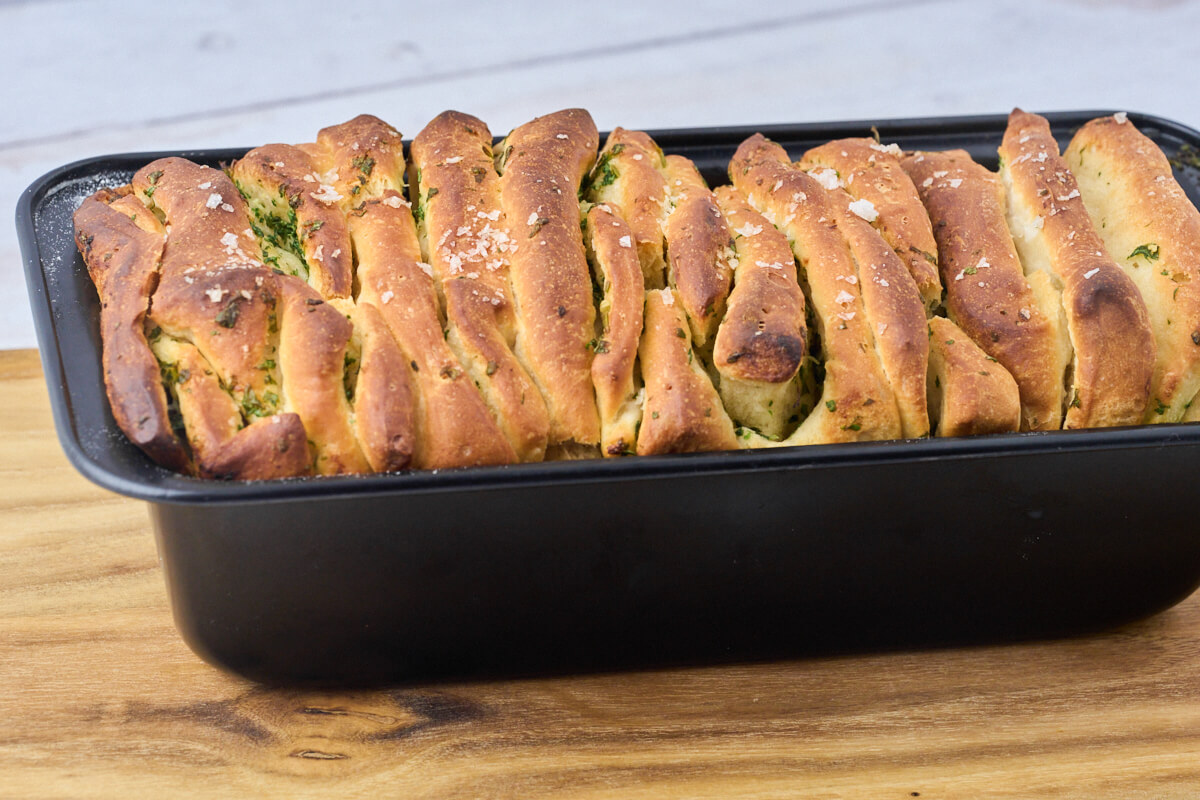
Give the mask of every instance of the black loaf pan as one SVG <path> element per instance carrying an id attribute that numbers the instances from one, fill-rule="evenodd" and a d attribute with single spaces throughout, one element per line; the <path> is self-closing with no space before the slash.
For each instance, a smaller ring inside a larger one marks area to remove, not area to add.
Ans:
<path id="1" fill-rule="evenodd" d="M 43 362 L 59 437 L 71 462 L 94 483 L 149 503 L 176 624 L 193 650 L 213 664 L 259 681 L 365 683 L 474 675 L 509 675 L 753 659 L 1054 636 L 1097 630 L 1157 613 L 1189 595 L 1200 582 L 1200 497 L 1187 480 L 1200 469 L 1200 424 L 828 446 L 255 483 L 205 482 L 170 473 L 147 460 L 117 429 L 105 399 L 101 373 L 97 297 L 72 241 L 71 215 L 83 197 L 103 186 L 118 185 L 161 152 L 95 158 L 57 169 L 34 183 L 20 199 L 17 220 Z M 712 184 L 725 183 L 724 168 L 738 143 L 759 129 L 794 154 L 834 138 L 870 135 L 870 122 L 654 132 L 665 151 L 692 157 Z M 882 139 L 908 149 L 962 148 L 994 168 L 1005 116 L 877 122 Z M 1200 146 L 1200 132 L 1157 117 L 1129 115 L 1170 157 Z M 1048 115 L 1061 144 L 1096 111 Z M 1200 171 L 1180 166 L 1175 173 L 1194 203 L 1200 198 Z M 241 155 L 243 150 L 183 152 L 187 158 L 213 165 Z"/>

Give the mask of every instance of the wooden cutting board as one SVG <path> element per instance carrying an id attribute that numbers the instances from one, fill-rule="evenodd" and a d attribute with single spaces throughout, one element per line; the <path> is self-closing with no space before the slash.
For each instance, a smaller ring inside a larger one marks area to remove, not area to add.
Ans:
<path id="1" fill-rule="evenodd" d="M 71 470 L 57 445 L 35 352 L 0 352 L 0 797 L 352 797 L 798 797 L 863 798 L 1103 797 L 1200 798 L 1200 594 L 1152 619 L 1093 637 L 1022 645 L 533 680 L 406 686 L 384 691 L 322 692 L 265 688 L 225 675 L 194 657 L 172 627 L 145 506 L 93 487 Z"/>

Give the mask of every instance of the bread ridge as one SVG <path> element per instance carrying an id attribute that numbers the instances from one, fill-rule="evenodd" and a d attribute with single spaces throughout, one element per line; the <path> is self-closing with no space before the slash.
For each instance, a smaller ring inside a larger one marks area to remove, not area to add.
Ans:
<path id="1" fill-rule="evenodd" d="M 1063 428 L 1103 427 L 1136 424 L 1142 420 L 1148 403 L 1155 356 L 1154 339 L 1145 305 L 1134 283 L 1107 254 L 1082 201 L 1075 179 L 1063 159 L 1045 118 L 1016 109 L 1011 113 L 1000 151 L 1002 176 L 1007 192 L 1014 239 L 1026 271 L 1046 270 L 1062 288 L 1062 302 L 1073 352 L 1071 389 Z"/>
<path id="2" fill-rule="evenodd" d="M 876 218 L 869 221 L 905 264 L 922 298 L 927 313 L 931 314 L 941 306 L 943 289 L 937 262 L 937 247 L 931 224 L 915 187 L 900 163 L 902 153 L 896 144 L 884 145 L 871 138 L 842 138 L 813 148 L 804 153 L 797 165 L 811 173 L 822 167 L 835 170 L 840 185 L 857 201 L 866 201 Z"/>
<path id="3" fill-rule="evenodd" d="M 640 389 L 636 370 L 639 342 L 643 331 L 645 298 L 643 265 L 634 244 L 632 227 L 624 220 L 620 208 L 608 203 L 592 206 L 587 213 L 585 240 L 601 293 L 598 335 L 593 348 L 594 356 L 591 368 L 601 425 L 601 453 L 607 457 L 636 453 L 638 429 L 641 422 L 644 394 Z"/>
<path id="4" fill-rule="evenodd" d="M 448 341 L 480 392 L 521 461 L 542 461 L 547 445 L 551 420 L 541 392 L 511 349 L 516 339 L 516 322 L 509 276 L 509 253 L 520 248 L 502 211 L 498 176 L 494 169 L 491 132 L 481 119 L 450 110 L 434 118 L 413 140 L 411 151 L 413 192 L 426 194 L 418 232 L 441 293 L 448 325 Z"/>
<path id="5" fill-rule="evenodd" d="M 1006 199 L 998 178 L 962 150 L 910 153 L 901 164 L 913 180 L 931 220 L 939 252 L 939 263 L 946 292 L 946 314 L 986 353 L 1010 371 L 1021 390 L 1022 430 L 1051 430 L 1061 428 L 1064 399 L 1064 376 L 1068 357 L 1062 350 L 1057 309 L 1048 317 L 1027 280 L 1006 222 Z"/>
<path id="6" fill-rule="evenodd" d="M 901 423 L 895 397 L 874 349 L 873 337 L 864 313 L 860 286 L 844 279 L 857 273 L 853 256 L 837 227 L 835 210 L 829 207 L 823 188 L 814 178 L 793 165 L 784 148 L 756 133 L 739 146 L 728 168 L 733 186 L 746 196 L 750 204 L 787 235 L 802 271 L 820 338 L 826 374 L 822 395 L 815 409 L 781 445 L 840 442 L 897 438 L 901 435 Z"/>
<path id="7" fill-rule="evenodd" d="M 1084 203 L 1108 253 L 1136 285 L 1145 304 L 1155 337 L 1156 359 L 1144 422 L 1177 422 L 1186 419 L 1200 390 L 1200 214 L 1174 177 L 1171 165 L 1160 149 L 1125 117 L 1108 116 L 1089 121 L 1074 135 L 1064 156 L 1076 179 Z"/>
<path id="8" fill-rule="evenodd" d="M 596 157 L 599 135 L 589 113 L 581 109 L 568 109 L 537 118 L 513 130 L 504 141 L 497 156 L 502 210 L 511 223 L 518 249 L 510 254 L 510 275 L 517 320 L 515 352 L 543 395 L 550 417 L 549 446 L 567 443 L 596 447 L 600 440 L 600 423 L 591 376 L 592 353 L 587 346 L 594 337 L 595 310 L 593 305 L 591 277 L 583 246 L 577 191 Z"/>

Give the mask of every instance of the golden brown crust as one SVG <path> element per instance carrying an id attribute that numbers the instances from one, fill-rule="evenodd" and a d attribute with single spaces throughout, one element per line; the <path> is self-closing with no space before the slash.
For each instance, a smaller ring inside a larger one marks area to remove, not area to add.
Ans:
<path id="1" fill-rule="evenodd" d="M 1155 335 L 1157 353 L 1145 421 L 1154 422 L 1182 421 L 1196 405 L 1193 401 L 1200 389 L 1200 215 L 1172 175 L 1171 165 L 1156 145 L 1124 118 L 1104 117 L 1085 124 L 1071 141 L 1065 157 L 1078 183 L 1082 198 L 1107 251 L 1138 288 Z"/>
<path id="2" fill-rule="evenodd" d="M 702 350 L 710 351 L 717 328 L 724 314 L 732 280 L 731 257 L 731 234 L 712 193 L 691 161 L 681 156 L 666 156 L 665 174 L 673 208 L 663 224 L 668 270 L 668 282 L 678 293 L 688 318 L 693 337 Z"/>
<path id="3" fill-rule="evenodd" d="M 813 177 L 793 166 L 784 149 L 757 133 L 741 144 L 728 166 L 733 185 L 774 225 L 788 235 L 807 284 L 821 342 L 826 374 L 824 390 L 816 409 L 782 445 L 897 438 L 901 435 L 901 423 L 896 401 L 873 345 L 873 335 L 863 308 L 861 280 L 851 283 L 845 279 L 857 273 L 855 261 L 835 222 L 836 210 L 831 208 L 824 189 Z"/>
<path id="4" fill-rule="evenodd" d="M 630 228 L 643 273 L 644 287 L 648 289 L 664 288 L 666 266 L 662 225 L 669 207 L 666 179 L 663 174 L 666 164 L 662 151 L 646 133 L 617 127 L 610 134 L 591 173 L 587 197 L 593 203 L 609 203 L 620 208 Z"/>
<path id="5" fill-rule="evenodd" d="M 505 435 L 522 461 L 541 461 L 544 456 L 551 422 L 539 389 L 511 350 L 516 338 L 516 324 L 509 283 L 509 254 L 515 244 L 500 205 L 499 180 L 492 162 L 491 133 L 482 121 L 458 112 L 444 112 L 428 124 L 413 141 L 414 191 L 425 197 L 420 232 L 444 300 L 449 332 L 449 343 L 495 415 Z"/>
<path id="6" fill-rule="evenodd" d="M 842 185 L 852 198 L 869 202 L 868 216 L 872 210 L 878 217 L 870 222 L 906 265 L 928 311 L 935 309 L 942 303 L 942 287 L 937 264 L 937 248 L 931 225 L 916 188 L 901 166 L 899 148 L 895 145 L 883 145 L 868 138 L 847 138 L 833 141 L 807 151 L 798 165 L 809 171 L 823 167 L 835 170 Z"/>
<path id="7" fill-rule="evenodd" d="M 1155 356 L 1154 340 L 1145 306 L 1135 285 L 1104 250 L 1103 243 L 1092 225 L 1076 183 L 1044 118 L 1017 109 L 1012 112 L 1000 151 L 1003 176 L 1008 189 L 1010 211 L 1016 224 L 1015 238 L 1027 271 L 1036 264 L 1062 283 L 1062 301 L 1074 354 L 1072 388 L 1064 428 L 1080 428 L 1136 424 L 1142 420 L 1148 403 Z"/>
<path id="8" fill-rule="evenodd" d="M 318 134 L 315 145 L 301 145 L 324 167 L 322 171 L 335 180 L 331 185 L 341 198 L 338 202 L 347 213 L 365 200 L 379 197 L 389 189 L 399 191 L 403 189 L 405 166 L 401 134 L 389 124 L 371 115 L 360 115 L 349 121 L 322 129 Z"/>
<path id="9" fill-rule="evenodd" d="M 1058 429 L 1062 420 L 1064 370 L 1067 363 L 1058 343 L 1057 318 L 1048 317 L 1037 301 L 1025 277 L 1005 219 L 1004 191 L 998 179 L 962 150 L 913 154 L 901 163 L 917 187 L 932 222 L 937 242 L 948 316 L 986 353 L 994 358 L 1010 372 L 1020 388 L 1022 403 L 1022 428 L 1035 430 Z"/>
<path id="10" fill-rule="evenodd" d="M 244 189 L 256 186 L 272 205 L 261 212 L 272 217 L 288 217 L 294 212 L 293 224 L 308 272 L 308 282 L 325 299 L 350 297 L 353 287 L 352 256 L 345 219 L 340 204 L 345 197 L 332 185 L 344 179 L 337 168 L 324 174 L 308 152 L 290 145 L 272 144 L 251 150 L 234 164 L 231 171 L 233 179 Z M 270 224 L 261 218 L 256 221 L 261 226 Z"/>
<path id="11" fill-rule="evenodd" d="M 314 289 L 293 276 L 279 276 L 279 360 L 285 409 L 299 415 L 315 452 L 314 470 L 319 474 L 342 474 L 368 472 L 370 468 L 354 434 L 344 380 L 347 348 L 353 328 L 343 313 L 321 299 Z"/>
<path id="12" fill-rule="evenodd" d="M 873 336 L 875 349 L 894 394 L 901 421 L 903 435 L 910 438 L 926 437 L 930 430 L 927 405 L 926 382 L 928 359 L 928 342 L 925 310 L 915 282 L 894 251 L 868 223 L 851 210 L 849 196 L 839 189 L 828 190 L 827 199 L 835 211 L 838 228 L 849 245 L 857 267 L 856 277 L 861 289 L 863 308 Z"/>
<path id="13" fill-rule="evenodd" d="M 189 454 L 172 429 L 158 363 L 146 338 L 144 324 L 152 293 L 158 281 L 158 268 L 165 234 L 144 231 L 129 215 L 111 207 L 128 196 L 128 190 L 103 190 L 85 199 L 74 215 L 76 241 L 101 300 L 100 325 L 103 370 L 106 390 L 116 423 L 131 441 L 159 464 L 178 471 L 189 471 Z M 144 216 L 157 227 L 157 220 L 138 203 Z"/>
<path id="14" fill-rule="evenodd" d="M 599 137 L 590 115 L 580 109 L 570 109 L 535 119 L 515 129 L 506 139 L 498 156 L 502 209 L 512 228 L 517 247 L 509 252 L 511 284 L 516 305 L 517 329 L 515 352 L 543 394 L 550 416 L 549 443 L 572 442 L 591 445 L 599 443 L 600 427 L 590 369 L 592 354 L 588 346 L 595 334 L 591 279 L 583 247 L 577 191 L 595 157 Z"/>
<path id="15" fill-rule="evenodd" d="M 645 323 L 639 349 L 646 394 L 642 423 L 637 442 L 638 455 L 736 449 L 738 442 L 732 422 L 725 411 L 718 395 L 694 354 L 686 316 L 675 290 L 668 288 L 649 292 L 646 296 Z"/>
<path id="16" fill-rule="evenodd" d="M 420 247 L 411 213 L 398 193 L 388 191 L 381 199 L 367 202 L 360 211 L 350 216 L 351 231 L 358 260 L 359 304 L 375 305 L 407 358 L 418 390 L 416 419 L 417 439 L 412 463 L 417 468 L 431 469 L 516 462 L 517 456 L 445 340 L 430 266 L 421 262 Z"/>
<path id="17" fill-rule="evenodd" d="M 996 360 L 986 355 L 957 325 L 945 318 L 934 317 L 929 320 L 930 357 L 929 368 L 930 392 L 930 413 L 937 421 L 937 437 L 964 436 L 1018 431 L 1021 420 L 1020 394 L 1016 381 Z"/>
<path id="18" fill-rule="evenodd" d="M 633 232 L 621 215 L 621 209 L 610 205 L 595 205 L 587 213 L 586 240 L 598 283 L 604 292 L 600 305 L 600 332 L 594 348 L 595 354 L 591 368 L 602 428 L 601 451 L 604 456 L 628 455 L 636 452 L 637 430 L 642 415 L 634 372 L 643 325 L 644 299 L 642 264 L 632 243 Z"/>
<path id="19" fill-rule="evenodd" d="M 361 303 L 356 306 L 353 317 L 356 338 L 360 339 L 360 362 L 354 389 L 354 433 L 373 472 L 402 471 L 410 466 L 415 448 L 416 424 L 416 403 L 414 382 L 408 360 L 395 341 L 377 307 L 368 303 Z"/>
<path id="20" fill-rule="evenodd" d="M 786 236 L 749 205 L 744 196 L 731 187 L 723 186 L 715 190 L 715 197 L 733 233 L 737 264 L 727 311 L 718 329 L 712 362 L 723 378 L 782 384 L 796 377 L 806 352 L 805 298 L 797 280 L 795 261 Z"/>

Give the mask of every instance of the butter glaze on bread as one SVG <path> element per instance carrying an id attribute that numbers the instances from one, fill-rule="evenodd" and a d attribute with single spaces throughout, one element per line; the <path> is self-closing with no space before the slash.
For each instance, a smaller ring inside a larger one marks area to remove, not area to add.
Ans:
<path id="1" fill-rule="evenodd" d="M 443 298 L 448 327 L 447 340 L 479 390 L 520 461 L 542 461 L 546 452 L 550 419 L 540 391 L 512 351 L 517 332 L 509 278 L 509 254 L 519 247 L 501 210 L 498 177 L 494 169 L 489 128 L 478 118 L 452 111 L 437 116 L 414 139 L 411 151 L 414 192 L 426 197 L 418 230 Z"/>
<path id="2" fill-rule="evenodd" d="M 1091 222 L 1076 183 L 1044 118 L 1017 109 L 1012 112 L 1000 151 L 1001 175 L 1007 188 L 1010 224 L 1026 272 L 1040 270 L 1049 274 L 1062 289 L 1062 302 L 1073 353 L 1065 428 L 1099 427 L 1134 424 L 1142 421 L 1148 402 L 1155 358 L 1154 338 L 1144 302 L 1132 281 L 1109 256 Z"/>
<path id="3" fill-rule="evenodd" d="M 726 408 L 735 421 L 776 439 L 784 436 L 793 417 L 798 418 L 805 409 L 799 408 L 799 373 L 808 349 L 804 296 L 797 280 L 795 261 L 786 236 L 750 206 L 745 197 L 728 185 L 715 190 L 715 196 L 734 236 L 735 264 L 734 280 L 727 309 L 716 336 L 712 363 L 720 375 L 719 391 Z"/>
<path id="4" fill-rule="evenodd" d="M 815 318 L 825 364 L 825 384 L 816 408 L 781 445 L 823 443 L 898 438 L 901 434 L 901 422 L 894 395 L 875 350 L 873 333 L 863 309 L 861 286 L 854 257 L 837 226 L 836 212 L 818 181 L 792 164 L 783 148 L 757 133 L 741 144 L 730 163 L 729 171 L 733 185 L 747 197 L 748 201 L 789 238 L 795 256 L 801 266 Z M 855 276 L 853 284 L 845 278 Z"/>
<path id="5" fill-rule="evenodd" d="M 1064 399 L 1064 377 L 1070 355 L 1057 295 L 1048 280 L 1041 280 L 1041 301 L 1026 279 L 1006 222 L 1004 189 L 994 174 L 973 161 L 964 150 L 912 154 L 901 162 L 917 187 L 931 220 L 938 247 L 948 316 L 986 353 L 1008 369 L 1020 387 L 1023 430 L 1051 430 L 1061 428 Z"/>
<path id="6" fill-rule="evenodd" d="M 850 138 L 833 141 L 807 151 L 799 162 L 800 167 L 811 172 L 821 169 L 833 169 L 841 185 L 855 200 L 868 202 L 863 212 L 868 216 L 877 215 L 870 221 L 905 264 L 921 296 L 927 312 L 931 313 L 941 306 L 943 290 L 937 264 L 937 247 L 929 220 L 916 188 L 900 164 L 901 153 L 897 145 L 885 145 L 868 138 Z"/>
<path id="7" fill-rule="evenodd" d="M 517 334 L 514 350 L 543 395 L 550 417 L 548 444 L 599 445 L 600 424 L 591 374 L 591 351 L 587 346 L 595 336 L 591 278 L 582 242 L 580 206 L 576 195 L 597 154 L 598 134 L 589 113 L 580 109 L 570 109 L 538 118 L 513 130 L 498 149 L 496 160 L 500 173 L 501 206 L 517 246 L 510 254 L 510 277 L 515 302 Z"/>
<path id="8" fill-rule="evenodd" d="M 1104 117 L 1085 124 L 1072 140 L 1064 156 L 1075 177 L 1085 205 L 1107 251 L 1138 288 L 1154 332 L 1157 352 L 1145 422 L 1176 422 L 1197 411 L 1195 399 L 1200 389 L 1200 215 L 1172 175 L 1171 165 L 1155 144 L 1124 118 Z"/>
<path id="9" fill-rule="evenodd" d="M 593 349 L 595 353 L 591 368 L 602 428 L 601 453 L 608 457 L 635 453 L 642 400 L 635 369 L 640 338 L 643 330 L 645 293 L 643 287 L 642 264 L 634 247 L 632 228 L 620 217 L 621 209 L 610 204 L 594 205 L 587 213 L 585 239 L 602 295 L 599 305 L 599 330 Z"/>

